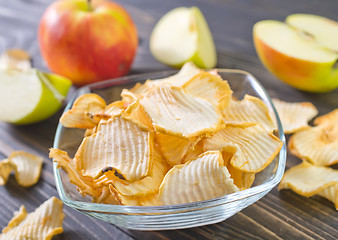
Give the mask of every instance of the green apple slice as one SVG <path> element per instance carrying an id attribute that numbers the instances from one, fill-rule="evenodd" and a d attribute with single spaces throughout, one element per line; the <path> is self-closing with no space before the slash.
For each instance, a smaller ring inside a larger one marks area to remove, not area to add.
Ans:
<path id="1" fill-rule="evenodd" d="M 216 52 L 213 39 L 207 23 L 202 13 L 197 7 L 185 8 L 187 7 L 180 7 L 172 10 L 162 17 L 156 25 L 150 37 L 150 48 L 151 52 L 156 59 L 165 64 L 175 67 L 181 67 L 184 63 L 191 61 L 200 68 L 213 68 L 216 64 Z"/>
<path id="2" fill-rule="evenodd" d="M 314 15 L 308 14 L 295 14 L 289 15 L 286 19 L 286 23 L 291 26 L 303 32 L 313 39 L 318 45 L 336 52 L 338 55 L 338 24 L 334 21 L 321 16 Z"/>
<path id="3" fill-rule="evenodd" d="M 30 69 L 23 71 L 16 69 L 6 68 L 8 69 L 0 69 L 0 121 L 3 121 L 18 124 L 29 124 L 41 121 L 51 116 L 61 107 L 63 98 L 67 93 L 72 83 L 68 79 L 55 75 L 42 73 L 35 69 Z"/>

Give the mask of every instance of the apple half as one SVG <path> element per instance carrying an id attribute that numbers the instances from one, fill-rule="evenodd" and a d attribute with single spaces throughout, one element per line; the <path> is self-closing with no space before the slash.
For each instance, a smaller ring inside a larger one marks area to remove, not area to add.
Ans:
<path id="1" fill-rule="evenodd" d="M 305 14 L 295 14 L 287 17 L 286 23 L 272 20 L 264 20 L 256 23 L 253 28 L 253 37 L 255 46 L 258 56 L 267 69 L 277 77 L 286 83 L 298 89 L 311 92 L 328 92 L 338 87 L 338 70 L 335 65 L 338 58 L 338 24 L 335 22 L 320 16 Z"/>
<path id="2" fill-rule="evenodd" d="M 42 73 L 35 69 L 31 69 L 24 71 L 12 68 L 1 69 L 0 74 L 0 121 L 18 124 L 29 124 L 41 121 L 51 116 L 61 107 L 63 99 L 64 99 L 71 85 L 71 81 L 58 75 Z"/>
<path id="3" fill-rule="evenodd" d="M 191 61 L 199 68 L 211 68 L 215 67 L 217 61 L 216 58 L 216 51 L 211 32 L 205 19 L 200 10 L 196 7 L 186 8 L 188 7 L 180 7 L 172 10 L 163 16 L 159 21 L 154 28 L 150 38 L 150 50 L 153 56 L 159 61 L 167 65 L 179 68 L 185 63 Z"/>

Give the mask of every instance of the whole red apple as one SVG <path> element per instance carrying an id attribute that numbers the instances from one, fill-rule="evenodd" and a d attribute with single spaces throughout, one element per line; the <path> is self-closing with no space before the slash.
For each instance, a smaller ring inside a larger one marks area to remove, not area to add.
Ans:
<path id="1" fill-rule="evenodd" d="M 72 80 L 75 85 L 82 85 L 111 78 L 122 76 L 128 73 L 137 49 L 138 42 L 137 35 L 137 30 L 130 16 L 121 6 L 116 3 L 105 0 L 61 0 L 55 2 L 49 6 L 41 18 L 39 28 L 39 42 L 42 55 L 51 70 Z"/>

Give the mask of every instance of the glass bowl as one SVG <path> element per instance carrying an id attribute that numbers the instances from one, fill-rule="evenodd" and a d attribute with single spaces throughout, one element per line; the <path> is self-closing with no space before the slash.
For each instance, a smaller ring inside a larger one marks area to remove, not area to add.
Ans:
<path id="1" fill-rule="evenodd" d="M 269 166 L 261 172 L 257 174 L 252 187 L 248 189 L 217 198 L 204 201 L 183 204 L 147 207 L 141 206 L 134 206 L 112 205 L 92 203 L 90 197 L 84 197 L 76 190 L 76 186 L 70 183 L 68 176 L 62 169 L 57 169 L 57 163 L 53 162 L 53 167 L 57 190 L 61 200 L 67 205 L 85 214 L 108 222 L 124 228 L 139 230 L 157 230 L 180 229 L 193 227 L 216 223 L 223 221 L 260 199 L 279 183 L 284 172 L 286 159 L 285 139 L 281 123 L 269 96 L 266 91 L 256 79 L 249 73 L 239 70 L 218 69 L 218 72 L 222 78 L 228 81 L 237 99 L 242 99 L 246 93 L 257 97 L 263 100 L 274 115 L 278 128 L 275 134 L 283 142 L 283 146 L 280 152 Z M 79 96 L 86 93 L 95 93 L 101 95 L 108 103 L 120 99 L 120 94 L 123 88 L 130 88 L 137 82 L 149 79 L 158 79 L 177 73 L 173 71 L 160 72 L 134 75 L 105 81 L 85 86 L 79 89 L 75 92 L 65 110 L 70 109 L 75 99 Z M 53 147 L 66 151 L 73 157 L 83 138 L 84 130 L 76 129 L 66 128 L 59 124 L 57 129 Z"/>

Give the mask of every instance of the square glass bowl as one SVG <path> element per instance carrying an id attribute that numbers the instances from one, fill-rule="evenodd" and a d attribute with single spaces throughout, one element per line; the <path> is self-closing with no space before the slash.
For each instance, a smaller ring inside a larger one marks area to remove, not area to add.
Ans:
<path id="1" fill-rule="evenodd" d="M 57 163 L 53 162 L 53 167 L 57 189 L 61 200 L 67 205 L 85 214 L 108 222 L 124 228 L 139 230 L 157 230 L 180 229 L 194 227 L 221 222 L 228 218 L 260 199 L 279 183 L 284 173 L 286 158 L 285 139 L 281 123 L 269 96 L 266 91 L 256 79 L 249 73 L 239 70 L 217 69 L 223 79 L 227 80 L 233 91 L 233 95 L 238 99 L 242 99 L 246 93 L 262 99 L 274 115 L 278 128 L 275 134 L 283 142 L 283 146 L 280 152 L 269 166 L 261 172 L 256 174 L 256 178 L 252 187 L 248 189 L 213 199 L 203 201 L 184 204 L 146 207 L 144 206 L 134 206 L 112 205 L 92 203 L 90 197 L 84 197 L 76 190 L 76 186 L 70 183 L 68 176 L 62 169 L 57 169 Z M 157 79 L 166 77 L 177 73 L 173 71 L 165 71 L 156 73 L 142 74 L 129 76 L 88 85 L 78 89 L 74 94 L 64 111 L 70 109 L 75 99 L 79 96 L 86 93 L 96 93 L 103 97 L 107 103 L 120 99 L 120 94 L 123 88 L 130 88 L 137 82 L 144 81 L 148 79 Z M 84 130 L 76 129 L 66 128 L 59 124 L 57 129 L 53 147 L 63 150 L 68 152 L 69 156 L 73 157 L 83 138 Z"/>

